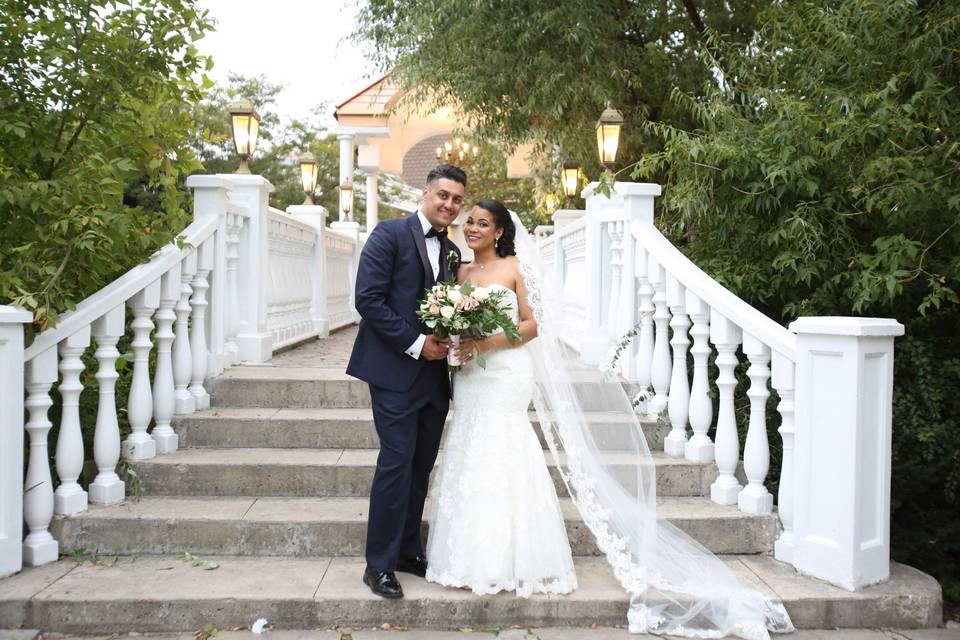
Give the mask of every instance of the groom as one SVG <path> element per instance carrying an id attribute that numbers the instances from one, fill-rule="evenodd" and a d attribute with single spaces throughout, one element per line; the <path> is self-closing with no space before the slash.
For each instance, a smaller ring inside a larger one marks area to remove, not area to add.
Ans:
<path id="1" fill-rule="evenodd" d="M 408 218 L 385 220 L 375 227 L 366 242 L 359 261 L 355 292 L 356 308 L 362 318 L 346 373 L 369 383 L 375 427 L 381 444 L 370 497 L 364 581 L 375 594 L 387 598 L 403 598 L 403 590 L 394 573 L 398 571 L 425 576 L 427 565 L 420 540 L 421 521 L 430 475 L 434 466 L 449 405 L 450 384 L 445 361 L 449 343 L 435 338 L 415 315 L 426 288 L 455 276 L 460 261 L 458 248 L 446 238 L 446 228 L 457 217 L 464 202 L 467 177 L 461 169 L 451 165 L 439 165 L 428 174 L 419 211 Z"/>

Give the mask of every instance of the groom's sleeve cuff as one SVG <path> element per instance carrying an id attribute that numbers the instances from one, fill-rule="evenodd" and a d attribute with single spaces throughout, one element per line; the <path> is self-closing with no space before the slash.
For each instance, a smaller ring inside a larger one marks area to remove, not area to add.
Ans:
<path id="1" fill-rule="evenodd" d="M 414 359 L 419 359 L 424 344 L 426 339 L 425 335 L 421 334 L 409 348 L 404 352 L 408 355 Z"/>

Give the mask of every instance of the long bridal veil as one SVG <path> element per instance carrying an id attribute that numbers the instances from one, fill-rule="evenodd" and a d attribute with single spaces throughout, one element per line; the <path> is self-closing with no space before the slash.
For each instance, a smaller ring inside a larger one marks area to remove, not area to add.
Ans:
<path id="1" fill-rule="evenodd" d="M 710 638 L 734 635 L 750 640 L 769 639 L 769 632 L 790 632 L 794 628 L 782 604 L 741 583 L 725 563 L 666 520 L 657 520 L 655 466 L 638 420 L 620 379 L 580 363 L 577 353 L 560 339 L 560 326 L 563 319 L 559 287 L 545 274 L 536 243 L 515 216 L 517 260 L 528 291 L 528 301 L 538 322 L 538 338 L 528 345 L 534 362 L 536 381 L 534 404 L 546 442 L 573 501 L 621 585 L 630 596 L 628 620 L 631 632 L 666 634 Z"/>

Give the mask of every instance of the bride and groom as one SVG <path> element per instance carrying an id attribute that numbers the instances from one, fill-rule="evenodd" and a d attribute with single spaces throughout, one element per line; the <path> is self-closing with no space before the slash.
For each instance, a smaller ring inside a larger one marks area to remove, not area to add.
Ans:
<path id="1" fill-rule="evenodd" d="M 621 382 L 585 368 L 558 337 L 560 295 L 542 269 L 536 243 L 503 205 L 495 200 L 479 200 L 463 225 L 466 241 L 474 253 L 474 262 L 460 265 L 460 251 L 445 234 L 465 203 L 467 176 L 457 167 L 442 164 L 428 173 L 420 211 L 407 218 L 381 222 L 369 235 L 360 258 L 356 282 L 356 307 L 362 318 L 347 373 L 368 382 L 380 450 L 371 491 L 363 582 L 382 598 L 403 598 L 403 590 L 395 572 L 409 573 L 446 586 L 468 588 L 481 595 L 510 590 L 525 598 L 535 593 L 567 594 L 578 586 L 560 503 L 539 441 L 527 415 L 532 402 L 555 466 L 573 502 L 630 598 L 628 618 L 631 631 L 714 637 L 725 635 L 767 639 L 770 631 L 793 630 L 784 606 L 743 585 L 720 560 L 667 522 L 656 520 L 654 464 Z M 415 313 L 426 288 L 450 278 L 504 290 L 522 339 L 513 345 L 500 333 L 455 346 L 430 334 Z M 452 395 L 455 408 L 435 481 L 426 554 L 421 543 L 421 521 L 431 473 L 436 461 Z M 451 385 L 445 358 L 452 349 L 466 362 Z M 472 359 L 478 351 L 485 357 L 484 368 Z"/>

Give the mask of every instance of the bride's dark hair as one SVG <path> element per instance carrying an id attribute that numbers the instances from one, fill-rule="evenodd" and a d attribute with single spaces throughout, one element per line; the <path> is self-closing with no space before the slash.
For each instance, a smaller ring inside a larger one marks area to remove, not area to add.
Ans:
<path id="1" fill-rule="evenodd" d="M 515 244 L 516 228 L 509 210 L 499 201 L 492 199 L 484 199 L 476 202 L 475 206 L 486 210 L 493 214 L 495 227 L 503 230 L 495 249 L 498 256 L 501 257 L 516 255 Z"/>

